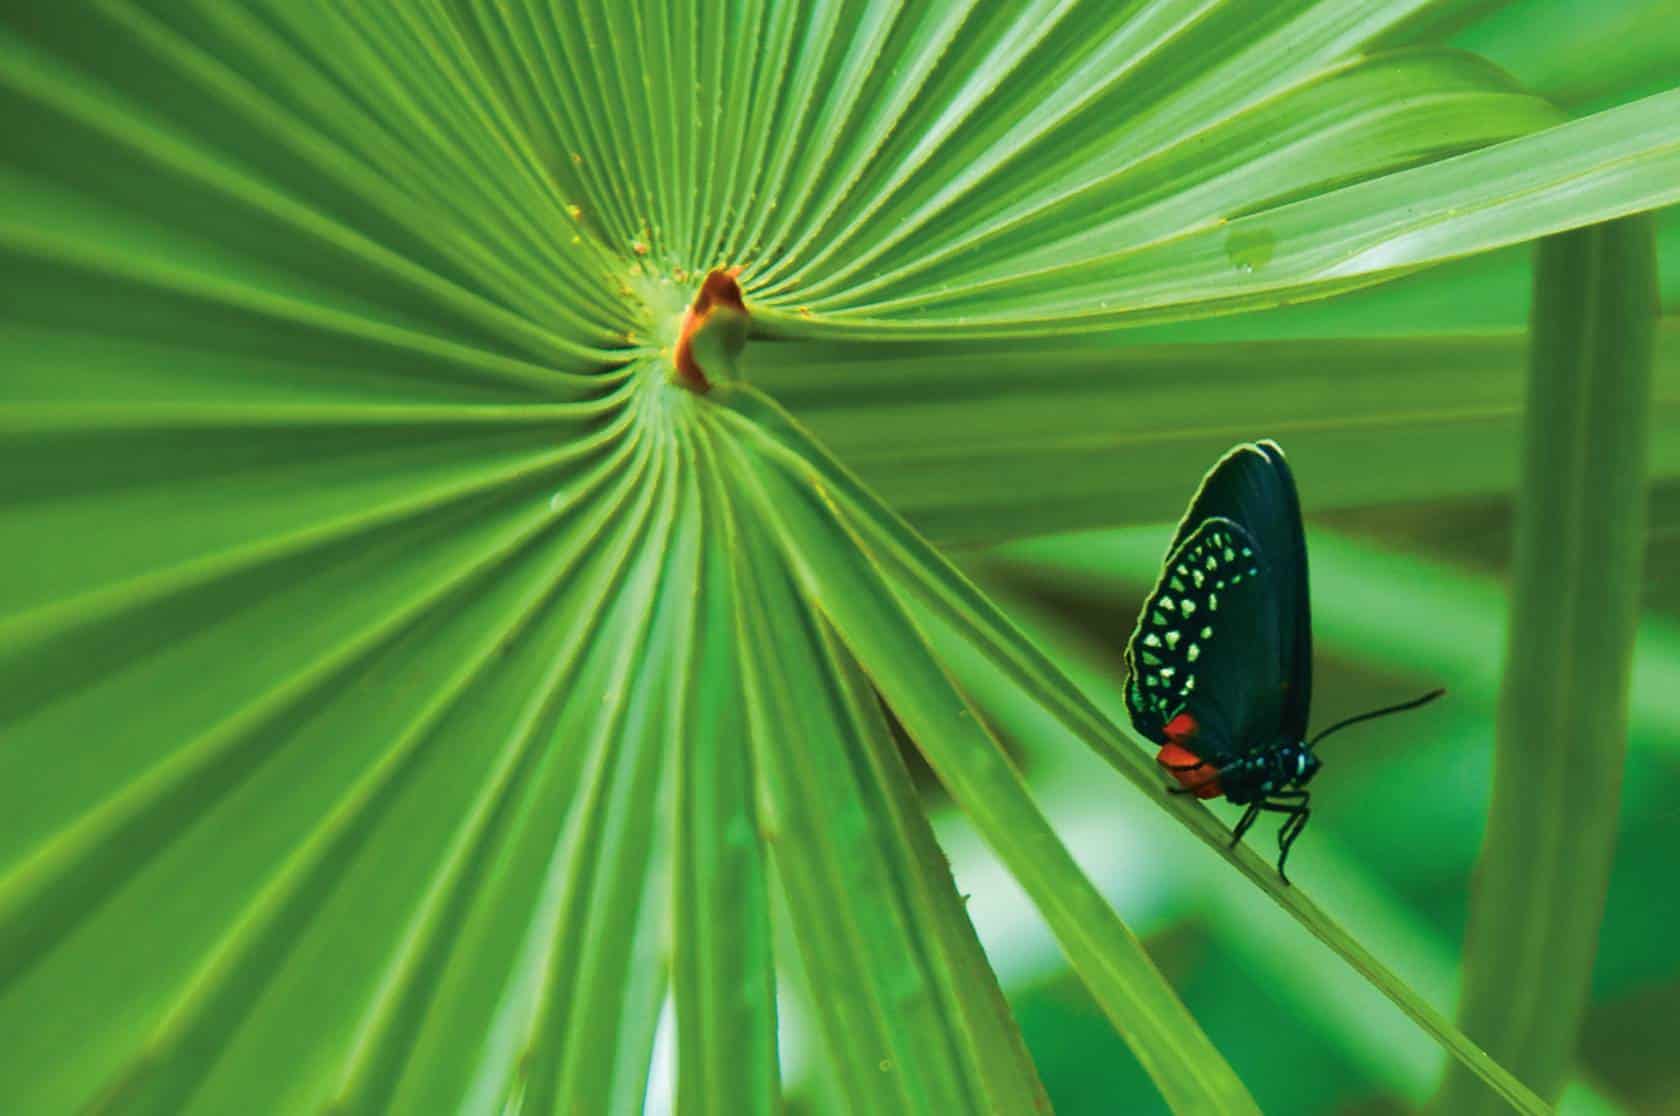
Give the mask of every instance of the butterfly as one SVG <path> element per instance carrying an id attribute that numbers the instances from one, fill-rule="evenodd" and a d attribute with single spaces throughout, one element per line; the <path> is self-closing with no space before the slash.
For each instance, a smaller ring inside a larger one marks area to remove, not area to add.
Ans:
<path id="1" fill-rule="evenodd" d="M 1161 746 L 1156 760 L 1178 783 L 1171 791 L 1247 805 L 1232 833 L 1233 848 L 1264 811 L 1286 814 L 1279 832 L 1278 873 L 1286 885 L 1285 860 L 1311 815 L 1309 784 L 1321 766 L 1313 747 L 1326 736 L 1360 721 L 1420 706 L 1446 692 L 1439 689 L 1413 701 L 1351 717 L 1307 738 L 1312 682 L 1312 642 L 1307 550 L 1296 485 L 1285 455 L 1274 441 L 1234 446 L 1204 477 L 1173 537 L 1159 579 L 1143 605 L 1125 654 L 1129 675 L 1124 697 L 1135 729 Z"/>

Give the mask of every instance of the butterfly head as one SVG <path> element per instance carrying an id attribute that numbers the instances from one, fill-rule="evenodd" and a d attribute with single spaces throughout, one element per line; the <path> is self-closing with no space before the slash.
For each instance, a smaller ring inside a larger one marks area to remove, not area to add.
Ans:
<path id="1" fill-rule="evenodd" d="M 1299 787 L 1310 781 L 1320 768 L 1321 762 L 1315 753 L 1310 750 L 1304 742 L 1297 742 L 1288 746 L 1285 750 L 1294 765 L 1295 773 L 1291 781 L 1292 786 Z"/>

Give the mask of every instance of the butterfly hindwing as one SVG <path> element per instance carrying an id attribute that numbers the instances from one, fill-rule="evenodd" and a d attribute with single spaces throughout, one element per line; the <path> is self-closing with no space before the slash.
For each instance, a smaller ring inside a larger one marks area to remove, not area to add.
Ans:
<path id="1" fill-rule="evenodd" d="M 1263 560 L 1250 534 L 1234 520 L 1213 516 L 1186 535 L 1168 557 L 1160 579 L 1146 601 L 1125 654 L 1130 674 L 1125 695 L 1134 726 L 1147 737 L 1161 741 L 1165 724 L 1180 712 L 1191 712 L 1202 727 L 1203 757 L 1216 765 L 1240 751 L 1241 742 L 1255 730 L 1254 717 L 1278 717 L 1281 679 L 1265 666 L 1270 660 L 1258 653 L 1275 639 L 1263 604 L 1267 590 Z"/>

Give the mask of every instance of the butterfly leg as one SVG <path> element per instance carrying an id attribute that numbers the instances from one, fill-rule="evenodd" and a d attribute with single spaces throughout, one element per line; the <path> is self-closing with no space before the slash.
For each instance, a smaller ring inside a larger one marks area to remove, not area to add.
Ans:
<path id="1" fill-rule="evenodd" d="M 1258 817 L 1263 805 L 1259 800 L 1249 805 L 1235 827 L 1228 847 L 1235 848 Z"/>
<path id="2" fill-rule="evenodd" d="M 1291 848 L 1310 818 L 1310 791 L 1298 791 L 1276 796 L 1265 804 L 1265 808 L 1289 815 L 1279 830 L 1279 843 L 1280 853 L 1277 867 L 1281 878 L 1287 885 L 1288 881 L 1284 866 Z"/>

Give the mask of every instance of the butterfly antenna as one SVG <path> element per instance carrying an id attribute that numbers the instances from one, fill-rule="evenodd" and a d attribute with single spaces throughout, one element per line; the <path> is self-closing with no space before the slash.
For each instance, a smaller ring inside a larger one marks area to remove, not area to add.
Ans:
<path id="1" fill-rule="evenodd" d="M 1446 694 L 1445 688 L 1434 690 L 1420 697 L 1404 703 L 1367 712 L 1347 718 L 1318 733 L 1305 746 L 1310 750 L 1321 740 L 1330 735 L 1354 724 L 1384 716 L 1418 708 Z"/>

